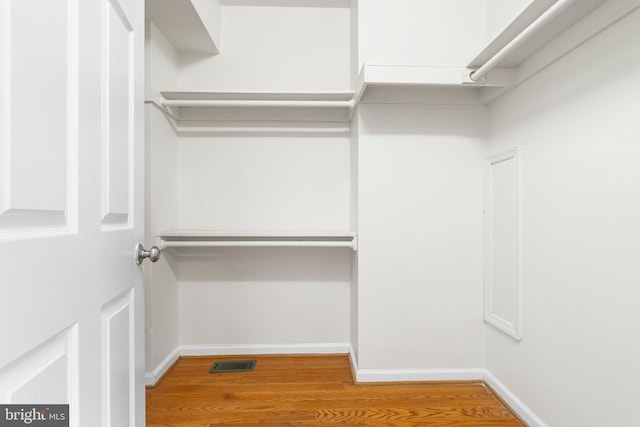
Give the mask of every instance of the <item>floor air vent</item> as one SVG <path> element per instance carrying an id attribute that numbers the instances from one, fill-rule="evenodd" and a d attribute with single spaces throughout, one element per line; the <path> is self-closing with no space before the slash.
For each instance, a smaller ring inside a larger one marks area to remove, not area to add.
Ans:
<path id="1" fill-rule="evenodd" d="M 227 361 L 215 362 L 211 369 L 208 371 L 211 373 L 238 372 L 245 372 L 254 371 L 256 364 L 256 360 L 235 360 L 233 361 Z"/>

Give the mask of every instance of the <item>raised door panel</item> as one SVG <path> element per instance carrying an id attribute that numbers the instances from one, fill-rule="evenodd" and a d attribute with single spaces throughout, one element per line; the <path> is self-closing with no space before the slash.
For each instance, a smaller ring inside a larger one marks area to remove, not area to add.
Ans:
<path id="1" fill-rule="evenodd" d="M 73 326 L 57 335 L 29 352 L 14 363 L 0 370 L 0 401 L 4 404 L 31 404 L 35 402 L 51 404 L 68 404 L 71 411 L 77 410 L 77 390 L 76 386 L 78 349 L 77 344 L 77 327 Z"/>
<path id="2" fill-rule="evenodd" d="M 133 31 L 126 11 L 130 9 L 129 2 L 122 2 L 105 0 L 103 22 L 104 39 L 103 54 L 103 120 L 102 163 L 102 225 L 108 228 L 131 228 L 132 182 L 132 174 L 131 167 L 133 147 L 133 83 L 134 79 L 133 56 Z"/>
<path id="3" fill-rule="evenodd" d="M 77 40 L 75 2 L 68 0 L 15 0 L 3 2 L 0 6 L 1 35 L 0 47 L 0 117 L 0 230 L 4 236 L 33 230 L 58 232 L 67 230 L 73 225 L 74 187 L 74 170 L 72 166 L 76 151 L 77 141 L 75 130 L 77 124 L 76 97 L 77 86 L 75 82 L 76 60 L 74 45 Z"/>
<path id="4" fill-rule="evenodd" d="M 130 291 L 108 304 L 102 309 L 103 389 L 103 426 L 126 426 L 135 424 L 135 413 L 134 388 L 135 381 L 134 346 L 132 341 L 134 336 L 133 306 L 132 301 L 133 296 Z"/>

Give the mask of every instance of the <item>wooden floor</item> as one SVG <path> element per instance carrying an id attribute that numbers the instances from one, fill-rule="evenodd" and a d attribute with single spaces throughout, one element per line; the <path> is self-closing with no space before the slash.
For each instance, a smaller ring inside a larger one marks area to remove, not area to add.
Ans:
<path id="1" fill-rule="evenodd" d="M 432 383 L 354 383 L 349 358 L 343 355 L 315 356 L 282 356 L 190 357 L 182 358 L 155 388 L 147 390 L 147 427 L 194 427 L 240 425 L 247 426 L 371 426 L 375 427 L 414 426 L 466 426 L 470 427 L 493 426 L 524 426 L 505 405 L 498 400 L 490 389 L 480 382 Z M 240 359 L 257 359 L 254 372 L 226 373 L 207 373 L 215 361 Z"/>

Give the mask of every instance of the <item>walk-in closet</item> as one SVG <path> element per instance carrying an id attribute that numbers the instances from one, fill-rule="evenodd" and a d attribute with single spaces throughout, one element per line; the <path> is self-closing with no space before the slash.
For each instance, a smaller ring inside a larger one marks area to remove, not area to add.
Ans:
<path id="1" fill-rule="evenodd" d="M 483 380 L 531 426 L 640 426 L 640 415 L 628 413 L 640 400 L 640 313 L 637 308 L 640 292 L 640 0 L 147 0 L 146 53 L 145 245 L 162 249 L 160 261 L 145 269 L 147 385 L 155 384 L 181 355 L 349 353 L 357 382 Z"/>

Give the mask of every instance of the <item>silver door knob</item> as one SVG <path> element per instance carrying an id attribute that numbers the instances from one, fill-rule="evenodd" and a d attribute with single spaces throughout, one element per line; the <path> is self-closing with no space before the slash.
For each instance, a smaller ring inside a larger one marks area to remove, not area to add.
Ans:
<path id="1" fill-rule="evenodd" d="M 146 257 L 152 262 L 156 262 L 160 259 L 161 251 L 157 246 L 152 246 L 149 250 L 145 250 L 142 244 L 136 244 L 135 252 L 135 256 L 136 264 L 140 265 Z"/>

